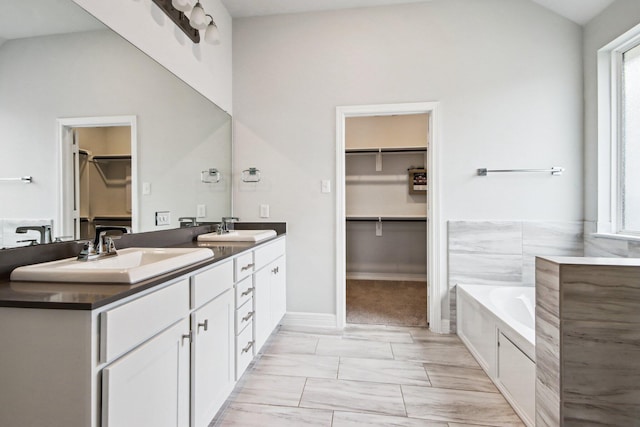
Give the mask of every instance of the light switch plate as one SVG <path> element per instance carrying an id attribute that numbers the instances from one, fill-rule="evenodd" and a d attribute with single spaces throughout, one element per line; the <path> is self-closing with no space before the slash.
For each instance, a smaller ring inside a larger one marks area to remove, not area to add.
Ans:
<path id="1" fill-rule="evenodd" d="M 151 193 L 151 183 L 147 182 L 143 182 L 142 185 L 142 194 L 145 195 L 150 195 Z"/>
<path id="2" fill-rule="evenodd" d="M 202 204 L 198 204 L 197 207 L 196 217 L 198 218 L 202 218 L 206 217 L 206 205 Z"/>
<path id="3" fill-rule="evenodd" d="M 322 180 L 321 183 L 321 192 L 324 193 L 330 193 L 331 191 L 331 181 L 329 180 Z"/>
<path id="4" fill-rule="evenodd" d="M 269 218 L 270 215 L 269 210 L 269 205 L 267 204 L 261 204 L 260 207 L 260 217 L 263 218 Z"/>

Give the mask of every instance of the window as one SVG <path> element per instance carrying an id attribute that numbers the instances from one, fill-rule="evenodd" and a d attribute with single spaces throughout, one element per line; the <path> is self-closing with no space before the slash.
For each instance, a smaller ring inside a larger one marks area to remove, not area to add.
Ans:
<path id="1" fill-rule="evenodd" d="M 621 53 L 620 97 L 619 126 L 620 130 L 618 140 L 618 187 L 617 191 L 618 203 L 618 232 L 625 234 L 635 234 L 640 232 L 640 45 L 637 45 Z"/>
<path id="2" fill-rule="evenodd" d="M 601 234 L 617 235 L 621 237 L 640 238 L 640 25 L 599 50 L 598 55 L 598 215 L 597 232 Z"/>

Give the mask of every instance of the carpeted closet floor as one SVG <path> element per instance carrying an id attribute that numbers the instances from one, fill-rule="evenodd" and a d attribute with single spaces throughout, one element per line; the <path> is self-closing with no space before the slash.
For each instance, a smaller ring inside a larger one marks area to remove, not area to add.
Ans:
<path id="1" fill-rule="evenodd" d="M 426 282 L 407 281 L 351 280 L 347 280 L 346 297 L 346 317 L 347 323 L 358 324 L 369 324 L 403 326 L 427 326 L 427 287 Z"/>

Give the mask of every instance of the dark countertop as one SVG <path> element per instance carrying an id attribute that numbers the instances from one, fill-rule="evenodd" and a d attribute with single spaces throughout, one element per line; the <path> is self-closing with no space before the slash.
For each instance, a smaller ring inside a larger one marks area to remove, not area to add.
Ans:
<path id="1" fill-rule="evenodd" d="M 121 247 L 179 247 L 190 248 L 203 247 L 211 249 L 214 253 L 214 257 L 175 271 L 133 284 L 111 284 L 107 283 L 86 285 L 82 284 L 58 282 L 38 282 L 12 281 L 8 278 L 0 279 L 0 307 L 10 307 L 56 309 L 91 310 L 98 308 L 153 287 L 165 282 L 185 275 L 207 266 L 215 264 L 243 252 L 267 243 L 285 234 L 284 230 L 278 229 L 278 236 L 258 243 L 244 242 L 198 242 L 193 239 L 193 232 L 184 239 L 168 239 L 163 242 L 158 237 L 160 232 L 153 232 L 153 239 L 147 238 L 144 242 L 139 238 L 131 238 Z M 62 258 L 69 257 L 67 250 Z"/>

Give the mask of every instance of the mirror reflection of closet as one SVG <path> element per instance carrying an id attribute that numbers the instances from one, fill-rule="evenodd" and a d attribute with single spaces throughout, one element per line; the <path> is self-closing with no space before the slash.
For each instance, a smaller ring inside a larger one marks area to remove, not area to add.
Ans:
<path id="1" fill-rule="evenodd" d="M 132 221 L 132 167 L 131 144 L 131 130 L 129 126 L 107 126 L 105 127 L 83 127 L 74 129 L 74 137 L 78 150 L 76 197 L 76 204 L 79 216 L 76 230 L 79 234 L 77 238 L 86 239 L 95 237 L 95 225 L 114 225 L 131 227 Z"/>

